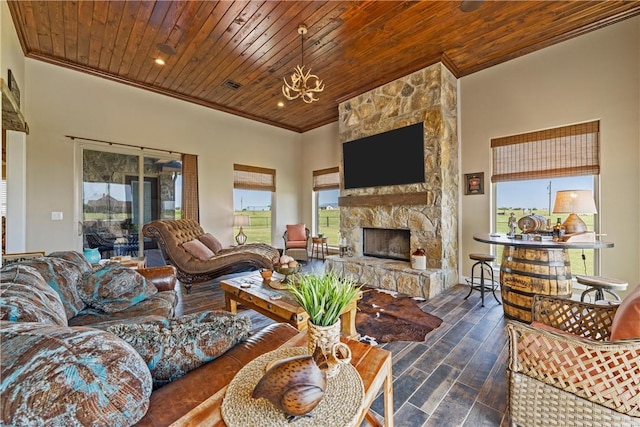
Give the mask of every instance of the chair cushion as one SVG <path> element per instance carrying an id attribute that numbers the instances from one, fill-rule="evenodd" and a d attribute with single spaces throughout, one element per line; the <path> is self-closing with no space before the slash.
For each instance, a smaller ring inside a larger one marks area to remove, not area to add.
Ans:
<path id="1" fill-rule="evenodd" d="M 109 331 L 131 344 L 146 362 L 153 378 L 154 387 L 159 387 L 180 377 L 192 370 L 216 358 L 241 341 L 246 339 L 251 327 L 251 322 L 248 317 L 235 315 L 225 311 L 205 311 L 199 313 L 183 316 L 179 318 L 158 320 L 136 324 L 118 324 L 105 328 Z"/>
<path id="2" fill-rule="evenodd" d="M 206 233 L 198 238 L 203 243 L 215 254 L 217 254 L 223 247 L 222 243 L 214 236 L 210 233 Z"/>
<path id="3" fill-rule="evenodd" d="M 201 260 L 207 260 L 216 255 L 215 253 L 201 241 L 197 239 L 193 239 L 193 240 L 182 243 L 183 248 L 189 253 L 193 256 Z"/>
<path id="4" fill-rule="evenodd" d="M 623 299 L 614 316 L 611 328 L 610 341 L 625 339 L 640 338 L 640 284 L 634 290 Z"/>
<path id="5" fill-rule="evenodd" d="M 150 297 L 158 292 L 157 288 L 143 276 L 133 269 L 116 263 L 107 263 L 99 269 L 83 275 L 81 284 L 78 288 L 80 296 L 87 305 L 107 313 L 112 313 L 124 310 Z"/>
<path id="6" fill-rule="evenodd" d="M 286 244 L 286 247 L 289 248 L 306 248 L 307 246 L 307 241 L 305 240 L 299 241 L 301 240 L 288 240 Z"/>
<path id="7" fill-rule="evenodd" d="M 286 225 L 287 231 L 287 240 L 292 241 L 305 241 L 306 243 L 307 238 L 306 234 L 305 225 L 303 224 L 296 224 L 294 225 Z"/>
<path id="8" fill-rule="evenodd" d="M 21 323 L 0 321 L 0 339 L 2 343 L 2 362 L 0 366 L 0 408 L 0 425 L 61 426 L 126 426 L 134 424 L 143 417 L 147 410 L 152 389 L 151 375 L 145 363 L 140 356 L 129 344 L 107 332 L 92 328 L 80 327 L 71 328 L 35 323 Z"/>

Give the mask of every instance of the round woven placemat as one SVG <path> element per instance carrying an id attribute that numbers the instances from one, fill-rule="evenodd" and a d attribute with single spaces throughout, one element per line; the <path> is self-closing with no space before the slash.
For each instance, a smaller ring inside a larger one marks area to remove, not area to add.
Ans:
<path id="1" fill-rule="evenodd" d="M 356 369 L 350 364 L 341 365 L 338 375 L 327 380 L 327 389 L 322 400 L 314 410 L 310 412 L 311 417 L 302 417 L 290 423 L 286 419 L 286 414 L 274 406 L 266 399 L 255 399 L 251 397 L 251 393 L 258 382 L 265 372 L 265 366 L 271 361 L 288 357 L 308 354 L 306 347 L 295 347 L 278 349 L 260 356 L 242 368 L 235 376 L 228 387 L 222 405 L 222 416 L 228 427 L 266 426 L 297 427 L 319 427 L 352 426 L 356 423 L 364 397 L 364 389 L 362 381 Z"/>
<path id="2" fill-rule="evenodd" d="M 272 288 L 279 290 L 286 290 L 288 289 L 288 285 L 284 283 L 279 279 L 274 279 L 269 282 L 269 286 Z"/>

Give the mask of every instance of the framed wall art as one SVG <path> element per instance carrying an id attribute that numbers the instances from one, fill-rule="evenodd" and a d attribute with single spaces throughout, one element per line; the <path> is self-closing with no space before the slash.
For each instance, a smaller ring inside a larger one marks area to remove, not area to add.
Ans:
<path id="1" fill-rule="evenodd" d="M 8 71 L 8 87 L 9 89 L 12 93 L 17 103 L 19 107 L 20 105 L 20 91 L 18 87 L 17 81 L 15 79 L 14 75 L 10 69 Z"/>
<path id="2" fill-rule="evenodd" d="M 484 194 L 484 173 L 482 172 L 475 173 L 465 174 L 465 195 Z"/>

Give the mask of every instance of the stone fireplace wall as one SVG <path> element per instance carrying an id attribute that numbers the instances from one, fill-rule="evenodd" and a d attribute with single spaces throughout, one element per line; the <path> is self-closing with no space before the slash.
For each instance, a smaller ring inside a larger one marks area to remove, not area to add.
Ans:
<path id="1" fill-rule="evenodd" d="M 428 276 L 437 275 L 438 288 L 446 288 L 458 283 L 457 271 L 458 237 L 458 190 L 457 80 L 443 64 L 438 63 L 339 104 L 339 140 L 343 143 L 424 121 L 424 141 L 425 183 L 404 185 L 341 190 L 340 205 L 341 220 L 340 231 L 354 251 L 353 269 L 362 264 L 362 237 L 362 227 L 372 227 L 409 229 L 411 233 L 411 252 L 420 247 L 425 249 L 427 257 Z M 426 289 L 421 293 L 425 296 L 433 296 L 443 289 Z M 348 260 L 341 258 L 340 263 L 345 269 L 349 269 Z"/>

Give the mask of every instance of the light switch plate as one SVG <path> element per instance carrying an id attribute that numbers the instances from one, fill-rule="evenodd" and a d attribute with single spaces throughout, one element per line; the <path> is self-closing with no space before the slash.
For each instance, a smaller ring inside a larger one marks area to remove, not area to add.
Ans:
<path id="1" fill-rule="evenodd" d="M 63 220 L 63 212 L 51 212 L 51 220 Z"/>

